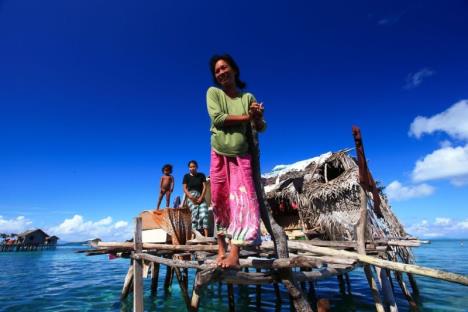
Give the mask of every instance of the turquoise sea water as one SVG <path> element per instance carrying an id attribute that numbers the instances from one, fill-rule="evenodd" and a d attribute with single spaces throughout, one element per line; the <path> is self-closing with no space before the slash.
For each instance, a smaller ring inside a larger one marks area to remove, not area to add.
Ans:
<path id="1" fill-rule="evenodd" d="M 60 246 L 54 251 L 20 252 L 0 253 L 0 311 L 132 311 L 132 300 L 131 295 L 124 303 L 119 300 L 120 291 L 130 261 L 122 259 L 108 260 L 107 256 L 95 256 L 89 257 L 73 252 L 84 246 Z M 420 293 L 418 300 L 421 311 L 468 311 L 468 287 L 428 278 L 417 277 Z M 335 278 L 317 282 L 315 286 L 317 297 L 330 299 L 332 311 L 375 311 L 366 280 L 361 271 L 351 272 L 352 295 L 341 295 Z M 415 249 L 417 264 L 468 275 L 468 243 L 461 247 L 460 240 L 441 240 Z M 274 294 L 273 287 L 262 285 L 261 302 L 257 301 L 255 286 L 245 287 L 235 286 L 236 311 L 291 311 L 287 292 L 281 288 L 282 302 L 278 303 Z M 152 298 L 150 294 L 150 279 L 145 279 L 145 311 L 187 311 L 181 295 L 175 277 L 171 291 L 165 292 L 162 286 L 164 280 L 165 270 L 161 268 L 157 298 Z M 200 311 L 228 311 L 227 289 L 225 285 L 220 289 L 217 283 L 207 287 L 204 291 L 200 306 Z M 396 286 L 397 303 L 400 311 L 409 311 L 408 304 Z"/>

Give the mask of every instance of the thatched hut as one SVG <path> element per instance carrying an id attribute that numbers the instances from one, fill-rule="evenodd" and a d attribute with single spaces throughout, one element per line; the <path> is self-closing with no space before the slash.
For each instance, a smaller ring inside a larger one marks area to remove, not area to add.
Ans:
<path id="1" fill-rule="evenodd" d="M 355 233 L 355 227 L 360 217 L 360 197 L 359 170 L 356 160 L 348 154 L 347 149 L 339 152 L 326 154 L 289 165 L 277 166 L 272 172 L 263 175 L 265 190 L 269 204 L 272 208 L 275 220 L 287 230 L 300 230 L 309 238 L 317 237 L 326 240 L 356 240 Z M 373 240 L 384 240 L 407 237 L 407 235 L 402 225 L 392 211 L 385 195 L 380 191 L 380 210 L 374 212 L 371 195 L 368 206 L 367 238 Z M 410 260 L 411 256 L 406 248 L 398 250 L 405 260 Z"/>

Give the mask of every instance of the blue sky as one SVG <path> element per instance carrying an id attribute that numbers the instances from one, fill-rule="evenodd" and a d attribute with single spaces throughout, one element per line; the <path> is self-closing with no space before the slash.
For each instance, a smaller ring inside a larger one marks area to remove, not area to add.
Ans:
<path id="1" fill-rule="evenodd" d="M 263 170 L 268 171 L 278 164 L 288 163 L 352 146 L 351 125 L 361 126 L 370 167 L 376 179 L 386 185 L 395 212 L 412 234 L 428 237 L 468 237 L 467 187 L 468 183 L 468 5 L 466 1 L 245 1 L 228 2 L 216 1 L 19 1 L 0 0 L 0 231 L 19 231 L 32 227 L 44 228 L 70 240 L 99 236 L 116 239 L 128 234 L 132 219 L 138 212 L 155 206 L 161 167 L 166 162 L 173 163 L 176 182 L 175 195 L 181 194 L 181 182 L 189 159 L 198 159 L 202 173 L 209 170 L 209 120 L 206 112 L 205 91 L 212 84 L 207 61 L 213 53 L 229 52 L 238 62 L 249 90 L 265 105 L 268 128 L 261 140 Z"/>

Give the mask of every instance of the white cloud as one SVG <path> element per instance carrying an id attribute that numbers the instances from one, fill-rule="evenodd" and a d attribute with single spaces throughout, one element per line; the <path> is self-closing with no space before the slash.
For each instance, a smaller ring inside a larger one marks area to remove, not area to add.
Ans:
<path id="1" fill-rule="evenodd" d="M 406 228 L 406 230 L 409 234 L 414 235 L 418 237 L 425 238 L 447 237 L 450 238 L 468 238 L 468 219 L 457 222 L 450 218 L 444 217 L 436 217 L 433 223 L 426 220 L 423 220 L 412 225 Z"/>
<path id="2" fill-rule="evenodd" d="M 419 182 L 442 179 L 448 179 L 455 186 L 468 185 L 468 100 L 464 99 L 454 104 L 446 110 L 431 117 L 417 116 L 410 126 L 409 135 L 419 138 L 425 134 L 431 134 L 438 131 L 444 132 L 449 136 L 450 140 L 445 140 L 440 143 L 440 147 L 416 162 L 415 166 L 412 172 L 412 178 L 414 182 Z M 465 142 L 465 145 L 457 145 L 453 144 L 454 140 L 460 140 Z"/>
<path id="3" fill-rule="evenodd" d="M 434 75 L 436 73 L 434 71 L 428 68 L 423 68 L 417 72 L 408 74 L 408 75 L 406 79 L 406 83 L 404 87 L 406 89 L 411 89 L 415 88 L 421 84 L 425 78 L 429 77 Z"/>
<path id="4" fill-rule="evenodd" d="M 13 233 L 18 234 L 27 230 L 32 229 L 32 221 L 29 220 L 23 216 L 19 216 L 13 219 L 6 219 L 2 216 L 0 216 L 0 232 L 3 233 L 9 234 Z"/>
<path id="5" fill-rule="evenodd" d="M 463 140 L 468 140 L 468 100 L 461 100 L 446 110 L 429 118 L 427 117 L 419 116 L 415 118 L 410 127 L 409 134 L 418 138 L 425 134 L 431 134 L 437 131 L 441 131 L 445 132 L 452 137 Z"/>
<path id="6" fill-rule="evenodd" d="M 454 184 L 459 186 L 467 183 L 464 182 L 468 182 L 468 144 L 464 146 L 452 147 L 450 146 L 441 148 L 436 150 L 430 154 L 426 155 L 423 159 L 417 161 L 412 173 L 413 180 L 419 182 L 440 179 L 449 179 Z"/>
<path id="7" fill-rule="evenodd" d="M 428 196 L 434 193 L 435 188 L 427 184 L 422 184 L 410 186 L 406 186 L 402 185 L 399 181 L 393 181 L 384 189 L 389 199 L 400 201 L 409 199 L 413 198 L 422 197 Z"/>
<path id="8" fill-rule="evenodd" d="M 468 219 L 464 219 L 466 220 L 457 223 L 456 226 L 457 229 L 468 230 Z"/>
<path id="9" fill-rule="evenodd" d="M 90 220 L 86 221 L 84 219 L 81 215 L 74 215 L 71 219 L 66 219 L 60 224 L 49 229 L 50 232 L 58 236 L 65 241 L 80 241 L 99 237 L 104 240 L 116 240 L 121 241 L 132 237 L 132 229 L 126 221 L 118 221 L 114 223 L 111 217 L 109 216 L 105 218 L 94 222 Z"/>
<path id="10" fill-rule="evenodd" d="M 448 225 L 452 222 L 450 218 L 443 218 L 439 217 L 435 219 L 435 224 L 438 225 Z"/>
<path id="11" fill-rule="evenodd" d="M 128 222 L 124 221 L 119 221 L 115 223 L 114 228 L 118 229 L 120 228 L 124 228 L 128 226 Z"/>

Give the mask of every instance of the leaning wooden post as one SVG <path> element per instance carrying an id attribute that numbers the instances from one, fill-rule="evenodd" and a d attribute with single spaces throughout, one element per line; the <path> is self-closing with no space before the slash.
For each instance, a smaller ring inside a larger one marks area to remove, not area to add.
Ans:
<path id="1" fill-rule="evenodd" d="M 198 311 L 199 304 L 200 302 L 200 297 L 201 291 L 204 286 L 205 285 L 210 282 L 216 269 L 217 268 L 210 268 L 212 269 L 208 269 L 201 271 L 197 271 L 195 279 L 193 284 L 193 288 L 191 302 L 191 310 L 194 312 Z"/>
<path id="2" fill-rule="evenodd" d="M 134 297 L 133 312 L 144 312 L 143 293 L 143 259 L 134 259 Z M 142 220 L 140 216 L 134 219 L 136 224 L 134 236 L 134 255 L 142 253 L 142 245 L 143 247 L 142 238 Z"/>
<path id="3" fill-rule="evenodd" d="M 122 300 L 126 299 L 131 289 L 131 288 L 133 281 L 134 270 L 133 265 L 133 259 L 132 261 L 131 259 L 129 268 L 125 278 L 124 283 L 121 294 L 120 299 Z"/>
<path id="4" fill-rule="evenodd" d="M 360 192 L 360 216 L 356 228 L 357 250 L 359 254 L 366 254 L 365 244 L 366 240 L 367 209 L 367 198 L 366 191 L 363 186 L 368 182 L 367 175 L 367 165 L 366 163 L 360 130 L 358 127 L 353 126 L 352 130 L 355 141 L 357 155 L 358 159 L 360 185 L 361 183 Z M 363 268 L 370 287 L 372 295 L 374 299 L 377 312 L 385 312 L 379 293 L 377 284 L 374 278 L 370 267 L 368 264 L 364 264 Z"/>
<path id="5" fill-rule="evenodd" d="M 289 254 L 286 234 L 281 226 L 277 224 L 272 215 L 271 209 L 267 201 L 263 185 L 261 179 L 260 156 L 259 141 L 255 123 L 252 119 L 251 123 L 250 132 L 248 136 L 250 153 L 252 158 L 252 170 L 256 193 L 258 199 L 260 211 L 260 215 L 265 227 L 272 238 L 275 246 L 276 254 L 278 258 L 288 258 Z M 312 312 L 312 309 L 301 289 L 299 284 L 296 280 L 290 268 L 286 269 L 278 269 L 282 282 L 292 297 L 294 306 L 297 311 Z"/>

